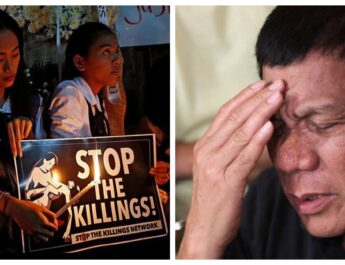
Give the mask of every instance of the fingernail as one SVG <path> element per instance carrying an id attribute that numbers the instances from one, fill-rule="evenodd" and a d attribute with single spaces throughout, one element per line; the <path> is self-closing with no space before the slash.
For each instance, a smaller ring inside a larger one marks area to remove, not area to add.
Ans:
<path id="1" fill-rule="evenodd" d="M 277 91 L 273 93 L 267 100 L 268 103 L 272 103 L 276 101 L 280 98 L 280 93 L 281 92 Z"/>
<path id="2" fill-rule="evenodd" d="M 275 81 L 271 84 L 269 85 L 268 89 L 272 91 L 277 90 L 281 88 L 282 88 L 283 84 L 284 83 L 280 80 L 276 80 L 278 81 Z"/>
<path id="3" fill-rule="evenodd" d="M 261 89 L 265 86 L 266 82 L 264 80 L 260 80 L 260 81 L 255 83 L 249 86 L 255 91 L 257 91 Z"/>

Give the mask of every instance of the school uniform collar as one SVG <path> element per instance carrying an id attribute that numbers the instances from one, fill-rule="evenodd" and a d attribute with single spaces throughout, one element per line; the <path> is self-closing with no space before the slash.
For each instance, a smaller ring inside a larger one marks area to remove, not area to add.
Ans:
<path id="1" fill-rule="evenodd" d="M 95 107 L 99 110 L 98 111 L 102 112 L 102 107 L 101 109 L 100 102 L 98 96 L 95 96 L 91 88 L 87 82 L 81 77 L 77 77 L 73 79 L 76 85 L 85 98 L 92 106 L 97 106 Z"/>

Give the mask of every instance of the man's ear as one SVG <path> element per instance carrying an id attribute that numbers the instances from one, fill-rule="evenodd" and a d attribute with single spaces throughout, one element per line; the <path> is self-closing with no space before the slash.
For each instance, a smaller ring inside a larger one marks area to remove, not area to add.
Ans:
<path id="1" fill-rule="evenodd" d="M 73 58 L 73 63 L 76 68 L 81 72 L 85 71 L 85 61 L 84 57 L 81 57 L 83 56 L 76 54 Z"/>

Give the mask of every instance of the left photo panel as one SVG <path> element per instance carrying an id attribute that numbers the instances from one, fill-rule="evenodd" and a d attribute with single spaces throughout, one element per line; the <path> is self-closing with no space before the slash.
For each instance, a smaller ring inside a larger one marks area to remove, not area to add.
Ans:
<path id="1" fill-rule="evenodd" d="M 0 258 L 8 259 L 170 259 L 170 83 L 170 6 L 0 6 L 0 231 Z"/>

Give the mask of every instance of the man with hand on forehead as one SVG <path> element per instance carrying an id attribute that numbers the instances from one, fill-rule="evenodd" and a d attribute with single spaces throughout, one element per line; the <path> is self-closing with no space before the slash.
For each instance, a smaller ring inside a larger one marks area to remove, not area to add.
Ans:
<path id="1" fill-rule="evenodd" d="M 184 237 L 179 252 L 179 258 L 227 258 L 282 259 L 293 258 L 322 259 L 345 258 L 345 7 L 291 7 L 276 7 L 268 17 L 258 37 L 256 48 L 256 54 L 261 81 L 249 86 L 222 107 L 208 130 L 195 146 L 193 172 L 194 182 L 191 208 L 189 213 Z M 253 169 L 267 143 L 274 168 L 265 171 L 250 185 L 247 193 L 248 176 Z"/>

